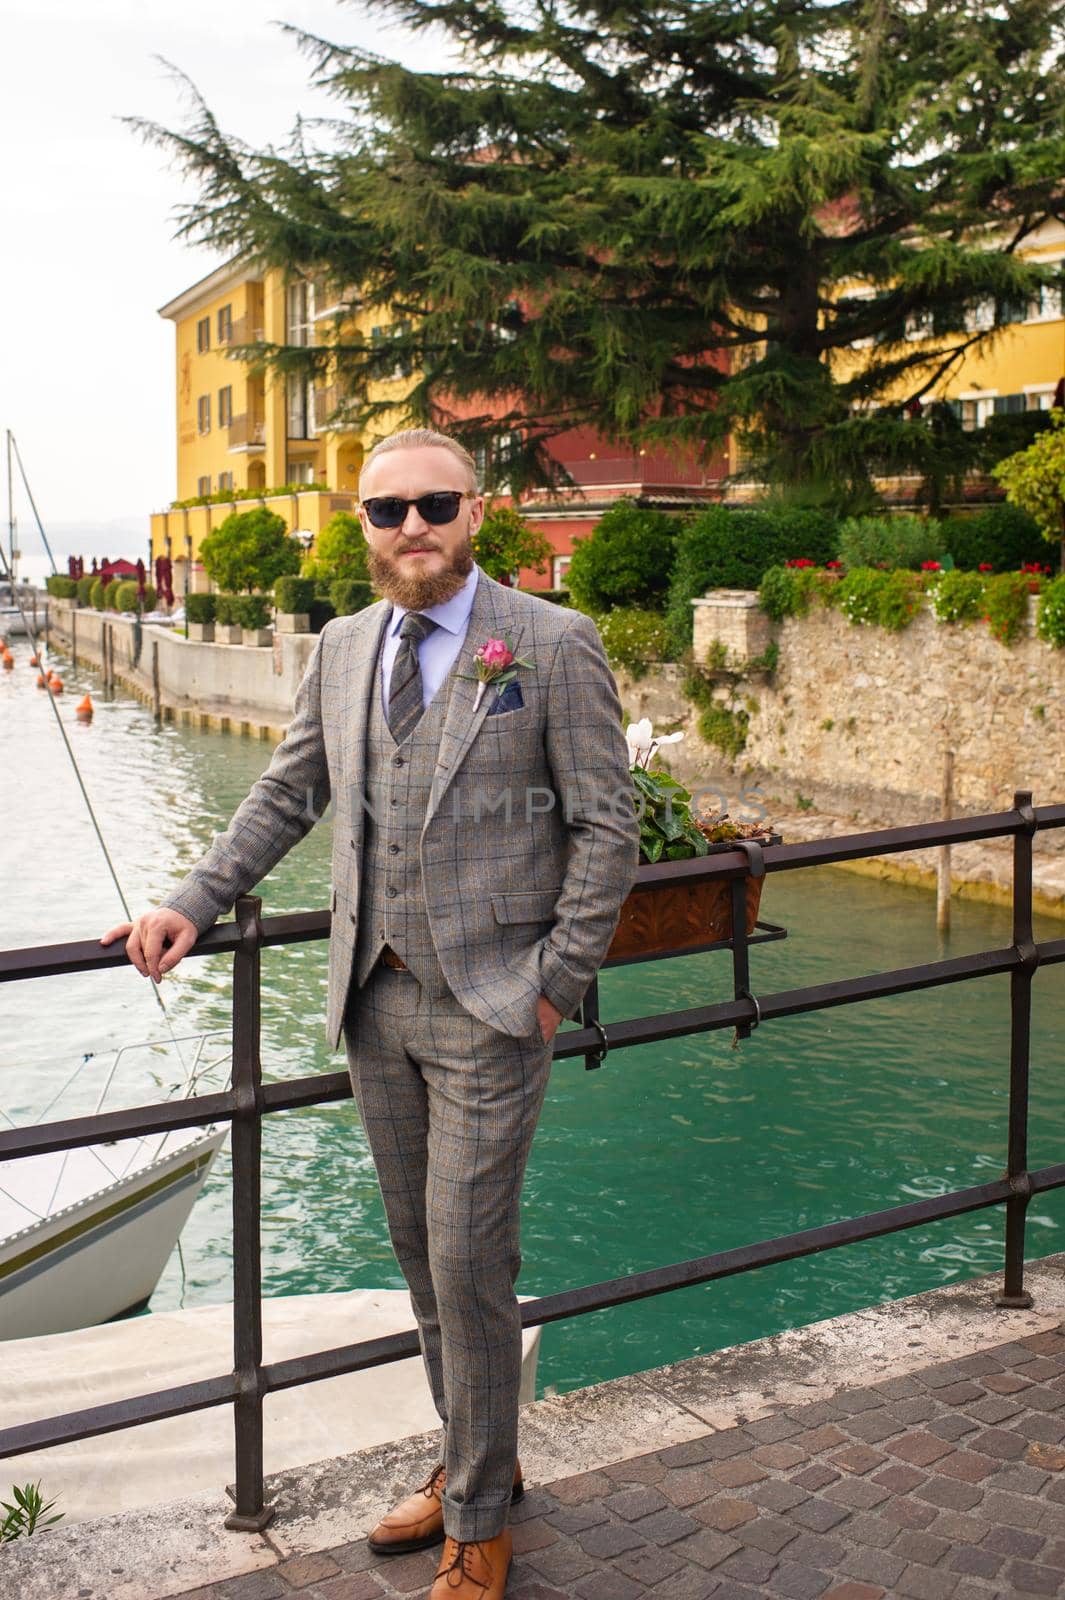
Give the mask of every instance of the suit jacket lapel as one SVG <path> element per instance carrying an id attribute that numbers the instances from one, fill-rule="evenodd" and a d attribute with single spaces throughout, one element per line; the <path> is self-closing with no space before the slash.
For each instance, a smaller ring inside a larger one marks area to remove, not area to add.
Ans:
<path id="1" fill-rule="evenodd" d="M 366 741 L 372 694 L 379 691 L 379 652 L 384 631 L 392 612 L 391 601 L 381 601 L 366 610 L 363 626 L 352 630 L 347 659 L 343 668 L 346 690 L 342 745 L 342 763 L 351 796 L 351 828 L 355 845 L 361 850 L 363 830 L 366 777 Z"/>
<path id="2" fill-rule="evenodd" d="M 477 693 L 475 654 L 488 637 L 505 637 L 514 653 L 518 656 L 523 626 L 514 618 L 505 586 L 498 585 L 481 572 L 464 641 L 455 665 L 450 695 L 441 732 L 436 766 L 426 813 L 426 825 L 430 821 L 467 753 L 488 712 L 494 691 L 487 685 L 475 712 L 474 705 Z"/>

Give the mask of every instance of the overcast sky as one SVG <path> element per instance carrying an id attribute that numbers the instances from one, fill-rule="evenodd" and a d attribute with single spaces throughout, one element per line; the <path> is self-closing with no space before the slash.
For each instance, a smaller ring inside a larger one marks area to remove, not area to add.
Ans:
<path id="1" fill-rule="evenodd" d="M 157 308 L 218 264 L 217 256 L 173 241 L 174 207 L 192 194 L 161 151 L 144 144 L 117 118 L 135 114 L 180 127 L 185 113 L 180 89 L 155 57 L 171 61 L 196 83 L 224 128 L 255 144 L 283 140 L 296 115 L 331 115 L 335 103 L 309 87 L 310 63 L 275 24 L 284 20 L 335 41 L 357 44 L 416 65 L 440 65 L 441 46 L 382 27 L 372 0 L 343 5 L 334 0 L 0 0 L 0 426 L 16 435 L 45 528 L 62 569 L 68 552 L 136 556 L 145 550 L 149 511 L 165 506 L 175 493 L 173 325 L 158 318 Z M 16 506 L 25 571 L 33 574 L 42 548 L 20 487 Z M 6 498 L 0 509 L 6 551 Z"/>

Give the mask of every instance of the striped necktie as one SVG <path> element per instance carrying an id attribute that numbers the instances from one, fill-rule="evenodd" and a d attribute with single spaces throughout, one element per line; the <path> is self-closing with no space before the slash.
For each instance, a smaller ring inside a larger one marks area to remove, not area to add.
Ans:
<path id="1" fill-rule="evenodd" d="M 402 620 L 399 632 L 400 643 L 393 665 L 390 679 L 387 721 L 395 741 L 398 745 L 412 732 L 423 712 L 423 682 L 418 655 L 418 646 L 438 625 L 434 620 L 418 613 L 407 613 Z"/>

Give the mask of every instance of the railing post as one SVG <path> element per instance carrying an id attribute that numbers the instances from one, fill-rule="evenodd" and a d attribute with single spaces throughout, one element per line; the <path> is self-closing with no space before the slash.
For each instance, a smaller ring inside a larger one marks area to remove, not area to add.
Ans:
<path id="1" fill-rule="evenodd" d="M 261 1138 L 260 983 L 261 898 L 242 895 L 234 908 L 241 941 L 234 955 L 232 1084 L 236 1107 L 232 1123 L 232 1182 L 234 1299 L 234 1369 L 240 1391 L 234 1405 L 235 1445 L 235 1509 L 224 1521 L 228 1529 L 258 1533 L 273 1519 L 275 1507 L 264 1505 L 263 1466 L 263 1422 L 260 1222 L 261 1218 Z"/>
<path id="2" fill-rule="evenodd" d="M 734 1048 L 742 1040 L 749 1039 L 753 1026 L 757 1026 L 760 1019 L 758 1004 L 750 990 L 749 950 L 747 926 L 747 876 L 733 878 L 729 885 L 731 910 L 731 942 L 733 961 L 733 990 L 735 999 L 745 998 L 751 1001 L 755 1015 L 755 1021 L 736 1023 L 733 1040 Z M 746 855 L 749 863 L 749 876 L 760 879 L 765 873 L 765 863 L 760 843 L 750 840 L 735 841 L 735 847 Z"/>
<path id="3" fill-rule="evenodd" d="M 1039 961 L 1032 925 L 1032 870 L 1033 840 L 1037 825 L 1030 791 L 1015 791 L 1014 808 L 1025 824 L 1023 831 L 1014 835 L 1013 860 L 1013 945 L 1021 964 L 1010 973 L 1011 1036 L 1010 1041 L 1010 1085 L 1007 1176 L 1013 1192 L 1006 1204 L 1004 1288 L 994 1299 L 996 1306 L 1007 1308 L 1030 1308 L 1034 1300 L 1024 1288 L 1025 1230 L 1026 1213 L 1031 1197 L 1031 1185 L 1027 1166 L 1031 1001 L 1032 980 Z"/>

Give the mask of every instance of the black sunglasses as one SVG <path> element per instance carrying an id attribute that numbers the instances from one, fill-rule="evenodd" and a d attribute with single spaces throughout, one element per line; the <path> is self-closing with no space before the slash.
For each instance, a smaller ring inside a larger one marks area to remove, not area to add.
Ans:
<path id="1" fill-rule="evenodd" d="M 362 504 L 372 525 L 380 529 L 396 528 L 402 525 L 411 506 L 415 507 L 423 520 L 431 526 L 441 526 L 454 521 L 457 516 L 463 499 L 475 497 L 472 493 L 455 491 L 434 491 L 422 495 L 413 500 L 406 499 L 396 496 L 380 496 L 367 498 Z"/>

